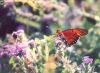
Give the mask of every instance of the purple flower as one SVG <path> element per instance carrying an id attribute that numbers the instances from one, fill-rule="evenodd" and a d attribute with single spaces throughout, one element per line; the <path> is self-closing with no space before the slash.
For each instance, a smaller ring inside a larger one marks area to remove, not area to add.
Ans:
<path id="1" fill-rule="evenodd" d="M 14 0 L 4 0 L 5 2 L 5 7 L 9 7 L 8 6 L 10 7 L 14 5 Z"/>
<path id="2" fill-rule="evenodd" d="M 12 44 L 14 45 L 7 44 L 6 45 L 5 44 L 1 50 L 0 48 L 0 57 L 1 57 L 6 54 L 6 55 L 11 56 L 20 56 L 18 55 L 22 56 L 26 54 L 25 53 L 26 49 L 25 51 L 26 45 L 25 46 L 22 44 L 23 45 L 15 44 L 16 45 Z"/>
<path id="3" fill-rule="evenodd" d="M 12 55 L 12 56 L 16 54 L 16 45 L 12 44 L 14 45 L 6 44 L 4 47 L 3 45 L 4 53 L 5 51 L 8 52 L 8 55 Z M 4 49 L 4 48 L 5 48 L 6 49 Z"/>
<path id="4" fill-rule="evenodd" d="M 17 30 L 17 31 L 12 33 L 12 35 L 14 38 L 18 38 L 16 37 L 19 36 L 23 34 L 24 32 L 24 30 L 22 29 L 21 29 Z"/>
<path id="5" fill-rule="evenodd" d="M 20 30 L 17 30 L 18 35 L 20 33 L 24 33 L 24 30 L 22 29 L 18 29 Z"/>
<path id="6" fill-rule="evenodd" d="M 17 32 L 13 32 L 12 35 L 17 35 Z"/>
<path id="7" fill-rule="evenodd" d="M 28 48 L 30 46 L 26 43 L 17 43 L 16 49 L 17 57 L 19 55 L 20 56 L 24 56 L 26 53 L 26 48 Z"/>
<path id="8" fill-rule="evenodd" d="M 89 56 L 84 56 L 86 57 L 83 57 L 82 61 L 84 62 L 82 63 L 88 64 L 92 64 L 93 60 L 92 58 L 89 58 Z"/>

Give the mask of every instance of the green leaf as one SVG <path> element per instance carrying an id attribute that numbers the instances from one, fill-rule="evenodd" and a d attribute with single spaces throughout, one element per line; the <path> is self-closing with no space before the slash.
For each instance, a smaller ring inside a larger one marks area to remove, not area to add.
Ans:
<path id="1" fill-rule="evenodd" d="M 9 61 L 9 64 L 14 64 L 15 62 L 13 57 L 11 57 Z"/>

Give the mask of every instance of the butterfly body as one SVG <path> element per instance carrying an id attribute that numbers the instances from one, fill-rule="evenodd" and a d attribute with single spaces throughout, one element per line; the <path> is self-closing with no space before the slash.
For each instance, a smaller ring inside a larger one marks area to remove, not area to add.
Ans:
<path id="1" fill-rule="evenodd" d="M 62 31 L 57 30 L 59 31 L 57 31 L 58 35 L 56 36 L 59 36 L 66 41 L 64 42 L 70 46 L 76 43 L 78 39 L 82 36 L 86 35 L 88 32 L 86 29 L 82 29 L 76 28 L 78 29 L 70 29 Z"/>

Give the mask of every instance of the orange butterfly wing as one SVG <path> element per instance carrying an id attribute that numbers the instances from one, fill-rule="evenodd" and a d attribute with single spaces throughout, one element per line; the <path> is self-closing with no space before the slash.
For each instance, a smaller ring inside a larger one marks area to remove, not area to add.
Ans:
<path id="1" fill-rule="evenodd" d="M 89 32 L 85 29 L 67 29 L 69 30 L 65 30 L 59 33 L 58 34 L 58 35 L 61 34 L 65 40 L 66 42 L 69 46 L 75 44 L 79 38 L 80 37 L 85 35 Z"/>

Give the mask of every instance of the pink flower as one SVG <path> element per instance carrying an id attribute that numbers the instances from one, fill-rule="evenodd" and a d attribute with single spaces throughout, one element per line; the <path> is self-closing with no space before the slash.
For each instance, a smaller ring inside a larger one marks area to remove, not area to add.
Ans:
<path id="1" fill-rule="evenodd" d="M 84 62 L 82 63 L 88 64 L 92 64 L 93 60 L 92 58 L 89 58 L 89 56 L 84 56 L 86 57 L 83 57 L 82 61 Z"/>

